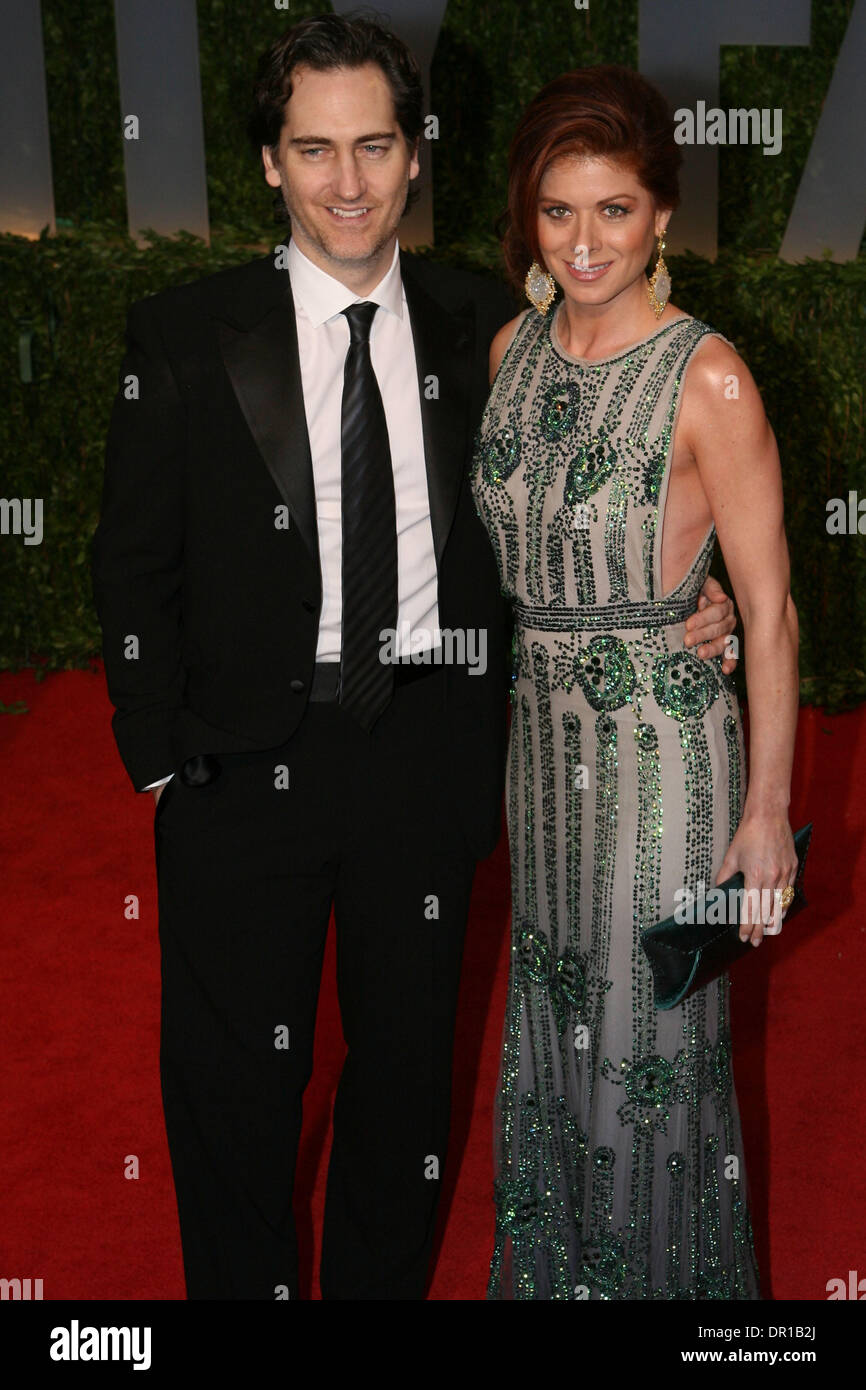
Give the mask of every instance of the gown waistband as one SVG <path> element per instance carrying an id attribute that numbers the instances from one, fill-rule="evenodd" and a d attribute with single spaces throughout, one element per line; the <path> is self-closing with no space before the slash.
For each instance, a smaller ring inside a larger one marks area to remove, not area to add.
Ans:
<path id="1" fill-rule="evenodd" d="M 642 602 L 630 602 L 572 607 L 546 605 L 532 606 L 516 602 L 512 605 L 516 621 L 522 628 L 535 631 L 569 631 L 577 629 L 601 629 L 607 631 L 623 628 L 641 628 L 667 626 L 684 622 L 696 608 L 696 597 Z"/>

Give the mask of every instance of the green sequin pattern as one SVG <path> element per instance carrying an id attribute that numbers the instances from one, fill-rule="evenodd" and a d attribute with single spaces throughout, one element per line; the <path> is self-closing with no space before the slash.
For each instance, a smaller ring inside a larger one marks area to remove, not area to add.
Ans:
<path id="1" fill-rule="evenodd" d="M 512 946 L 500 1081 L 496 1101 L 495 1240 L 488 1291 L 489 1299 L 759 1299 L 740 1124 L 731 1066 L 728 976 L 723 976 L 673 1011 L 657 1012 L 640 933 L 675 908 L 677 890 L 713 883 L 742 811 L 745 789 L 742 725 L 733 686 L 717 659 L 705 663 L 684 646 L 684 626 L 708 571 L 716 536 L 710 529 L 684 578 L 669 595 L 662 592 L 660 543 L 674 433 L 687 363 L 712 327 L 691 317 L 671 323 L 624 353 L 592 364 L 562 352 L 553 319 L 530 311 L 521 322 L 496 378 L 478 436 L 472 470 L 472 492 L 498 558 L 503 591 L 513 602 L 516 621 L 507 802 L 512 878 Z"/>

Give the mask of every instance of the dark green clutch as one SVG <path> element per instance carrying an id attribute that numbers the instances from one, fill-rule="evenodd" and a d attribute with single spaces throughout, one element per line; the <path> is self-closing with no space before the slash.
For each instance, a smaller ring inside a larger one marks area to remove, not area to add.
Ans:
<path id="1" fill-rule="evenodd" d="M 739 936 L 739 914 L 727 909 L 737 903 L 745 885 L 743 873 L 738 873 L 687 906 L 690 920 L 682 922 L 676 920 L 676 914 L 643 930 L 641 940 L 653 973 L 655 1006 L 661 1011 L 674 1008 L 690 995 L 706 985 L 753 949 L 749 941 L 741 942 Z M 806 858 L 812 831 L 811 822 L 794 834 L 794 845 L 798 860 L 793 899 L 785 915 L 785 924 L 806 904 L 802 886 Z M 731 900 L 730 893 L 738 894 Z"/>

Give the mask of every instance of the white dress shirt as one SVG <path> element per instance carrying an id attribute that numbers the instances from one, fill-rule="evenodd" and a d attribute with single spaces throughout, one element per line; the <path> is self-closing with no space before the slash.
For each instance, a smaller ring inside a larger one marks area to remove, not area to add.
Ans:
<path id="1" fill-rule="evenodd" d="M 290 240 L 287 263 L 295 309 L 301 377 L 313 470 L 322 583 L 322 604 L 315 661 L 336 662 L 340 660 L 342 603 L 341 410 L 344 366 L 350 338 L 348 321 L 341 311 L 353 303 L 373 301 L 380 306 L 371 324 L 370 352 L 385 411 L 394 480 L 397 535 L 398 583 L 398 625 L 394 651 L 422 652 L 438 645 L 438 580 L 430 515 L 417 370 L 412 331 L 400 271 L 398 243 L 389 269 L 377 286 L 365 296 L 357 295 L 314 264 Z M 167 777 L 148 785 L 147 790 L 171 780 Z M 409 643 L 400 640 L 411 633 Z"/>
<path id="2" fill-rule="evenodd" d="M 302 385 L 313 466 L 323 594 L 316 658 L 318 662 L 340 660 L 342 603 L 341 412 L 344 366 L 350 339 L 348 322 L 341 310 L 356 302 L 374 302 L 380 306 L 373 320 L 370 337 L 371 360 L 382 397 L 386 417 L 395 489 L 398 572 L 398 632 L 408 623 L 411 629 L 423 629 L 431 635 L 424 641 L 419 633 L 413 649 L 420 650 L 436 645 L 433 636 L 438 626 L 437 575 L 430 516 L 418 380 L 412 332 L 400 272 L 398 244 L 386 275 L 370 293 L 361 297 L 312 263 L 291 240 L 289 245 L 288 266 L 295 306 Z"/>

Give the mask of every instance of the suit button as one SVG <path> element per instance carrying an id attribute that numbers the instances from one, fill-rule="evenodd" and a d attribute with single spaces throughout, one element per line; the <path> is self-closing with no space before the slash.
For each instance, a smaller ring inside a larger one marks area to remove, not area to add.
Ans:
<path id="1" fill-rule="evenodd" d="M 304 682 L 298 679 L 293 679 L 290 683 L 290 689 L 295 693 L 302 693 L 305 687 Z"/>
<path id="2" fill-rule="evenodd" d="M 214 755 L 196 755 L 186 760 L 180 772 L 181 781 L 189 787 L 202 787 L 215 780 L 221 774 L 221 763 Z"/>
<path id="3" fill-rule="evenodd" d="M 313 613 L 316 609 L 316 605 L 312 602 L 308 600 L 302 600 L 302 608 L 309 613 Z"/>

